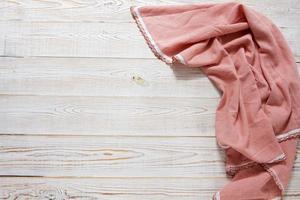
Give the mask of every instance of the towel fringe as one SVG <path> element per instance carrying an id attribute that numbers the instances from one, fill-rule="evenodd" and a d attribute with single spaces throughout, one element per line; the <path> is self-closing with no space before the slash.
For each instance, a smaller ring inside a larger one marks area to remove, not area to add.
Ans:
<path id="1" fill-rule="evenodd" d="M 248 161 L 250 162 L 243 163 L 238 165 L 226 166 L 226 173 L 230 176 L 234 176 L 238 171 L 252 167 L 259 164 L 253 161 Z M 284 142 L 291 139 L 299 138 L 300 136 L 300 128 L 296 128 L 298 129 L 294 129 L 286 133 L 281 134 L 277 136 L 278 142 Z M 269 164 L 282 161 L 285 160 L 285 156 L 280 155 L 277 159 L 272 160 Z"/>
<path id="2" fill-rule="evenodd" d="M 164 54 L 158 47 L 155 43 L 152 37 L 144 23 L 142 17 L 141 17 L 137 6 L 131 6 L 130 9 L 132 16 L 139 30 L 142 34 L 148 46 L 156 57 L 164 62 L 169 65 L 171 64 L 175 64 L 173 63 L 176 62 L 177 58 L 174 57 L 172 58 Z"/>
<path id="3" fill-rule="evenodd" d="M 282 197 L 284 192 L 284 187 L 277 174 L 271 167 L 266 164 L 261 164 L 266 171 L 271 175 L 276 184 L 280 190 L 281 192 Z"/>
<path id="4" fill-rule="evenodd" d="M 284 193 L 284 187 L 280 179 L 275 171 L 266 163 L 258 163 L 251 161 L 246 163 L 245 163 L 235 166 L 227 166 L 226 169 L 226 173 L 230 176 L 234 176 L 238 171 L 256 166 L 256 165 L 260 165 L 269 173 L 280 190 L 281 192 L 282 197 Z M 299 128 L 277 136 L 278 142 L 283 142 L 300 137 L 300 130 Z M 284 160 L 285 158 L 285 156 L 279 156 L 278 159 L 274 159 L 274 162 L 278 162 Z"/>

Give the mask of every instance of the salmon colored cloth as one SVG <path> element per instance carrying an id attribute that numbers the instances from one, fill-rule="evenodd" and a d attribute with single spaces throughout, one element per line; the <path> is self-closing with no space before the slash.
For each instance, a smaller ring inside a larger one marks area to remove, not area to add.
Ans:
<path id="1" fill-rule="evenodd" d="M 300 80 L 297 66 L 292 53 L 279 29 L 265 16 L 244 5 L 237 3 L 205 4 L 195 3 L 197 4 L 185 4 L 154 6 L 131 7 L 131 12 L 139 28 L 152 51 L 160 59 L 169 65 L 181 64 L 190 67 L 199 67 L 215 85 L 222 95 L 216 111 L 215 127 L 217 142 L 226 152 L 226 172 L 232 176 L 232 181 L 213 196 L 215 200 L 250 200 L 281 199 L 289 181 L 294 163 L 300 127 Z"/>

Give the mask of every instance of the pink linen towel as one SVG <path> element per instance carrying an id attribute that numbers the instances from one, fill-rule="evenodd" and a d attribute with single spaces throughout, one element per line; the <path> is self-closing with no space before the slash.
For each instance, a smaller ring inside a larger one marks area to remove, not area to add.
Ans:
<path id="1" fill-rule="evenodd" d="M 297 142 L 300 135 L 300 80 L 297 66 L 292 53 L 279 29 L 265 16 L 244 5 L 233 3 L 207 4 L 191 4 L 131 7 L 131 13 L 136 22 L 148 45 L 156 56 L 167 64 L 180 64 L 190 67 L 199 67 L 215 85 L 221 93 L 221 99 L 216 111 L 215 132 L 218 144 L 226 151 L 226 172 L 232 176 L 232 181 L 214 195 L 213 200 L 260 200 L 281 199 L 289 181 L 296 155 Z"/>

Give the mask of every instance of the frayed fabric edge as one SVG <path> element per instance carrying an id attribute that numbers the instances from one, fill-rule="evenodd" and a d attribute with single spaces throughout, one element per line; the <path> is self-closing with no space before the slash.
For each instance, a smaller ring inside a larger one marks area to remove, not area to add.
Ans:
<path id="1" fill-rule="evenodd" d="M 280 190 L 281 191 L 281 195 L 283 195 L 284 191 L 284 187 L 277 174 L 271 167 L 266 164 L 261 164 L 266 171 L 271 175 L 276 184 Z"/>
<path id="2" fill-rule="evenodd" d="M 141 15 L 139 11 L 139 8 L 141 8 L 141 6 L 131 6 L 130 8 L 131 14 L 136 23 L 138 28 L 145 40 L 148 46 L 156 57 L 161 60 L 165 63 L 169 65 L 171 65 L 177 63 L 177 62 L 182 64 L 185 65 L 187 64 L 182 56 L 183 55 L 178 54 L 172 57 L 168 56 L 161 51 L 161 50 L 155 42 L 151 34 L 148 30 Z"/>
<path id="3" fill-rule="evenodd" d="M 231 176 L 233 176 L 240 170 L 255 166 L 255 165 L 260 164 L 252 161 L 248 161 L 250 162 L 243 163 L 239 165 L 235 165 L 229 166 L 226 167 L 226 173 Z M 291 139 L 299 138 L 300 136 L 300 128 L 296 128 L 298 129 L 294 129 L 286 133 L 281 134 L 277 136 L 278 142 L 280 143 L 288 140 Z M 271 163 L 279 162 L 285 160 L 285 157 L 283 153 L 276 158 L 267 163 L 269 164 L 273 164 Z"/>
<path id="4" fill-rule="evenodd" d="M 220 191 L 219 191 L 217 192 L 213 195 L 213 196 L 212 200 L 221 200 L 220 195 Z M 275 197 L 269 200 L 282 200 L 282 197 L 278 196 L 276 197 Z"/>
<path id="5" fill-rule="evenodd" d="M 220 192 L 218 190 L 218 192 L 214 194 L 213 199 L 214 200 L 221 200 L 220 196 Z"/>
<path id="6" fill-rule="evenodd" d="M 256 165 L 261 164 L 256 162 L 250 161 L 239 165 L 231 166 L 226 166 L 226 172 L 229 176 L 233 176 L 239 171 L 243 169 L 251 168 L 252 167 Z M 286 159 L 286 158 L 285 154 L 282 154 L 280 155 L 274 159 L 270 161 L 267 163 L 265 164 L 270 164 L 282 161 Z"/>
<path id="7" fill-rule="evenodd" d="M 269 173 L 280 190 L 281 194 L 283 197 L 285 189 L 282 183 L 275 170 L 272 169 L 271 166 L 268 165 L 268 163 L 263 163 L 249 162 L 242 165 L 237 166 L 239 167 L 228 169 L 226 169 L 226 173 L 231 176 L 233 176 L 240 170 L 253 167 L 253 166 L 260 165 Z M 300 137 L 300 130 L 299 128 L 277 136 L 278 142 L 282 142 L 287 141 L 291 139 L 295 139 Z M 278 162 L 284 160 L 285 157 L 279 156 L 277 160 L 275 161 Z M 282 199 L 282 197 L 276 197 L 274 200 L 278 200 Z"/>
<path id="8" fill-rule="evenodd" d="M 220 191 L 219 191 L 215 193 L 212 199 L 213 200 L 221 200 Z M 278 196 L 279 197 L 275 197 L 269 200 L 282 200 L 282 197 Z"/>

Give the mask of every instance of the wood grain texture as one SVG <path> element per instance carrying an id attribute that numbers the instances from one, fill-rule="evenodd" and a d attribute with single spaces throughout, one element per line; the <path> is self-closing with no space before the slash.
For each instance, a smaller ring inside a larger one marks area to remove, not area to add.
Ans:
<path id="1" fill-rule="evenodd" d="M 220 96 L 218 91 L 200 69 L 193 69 L 180 66 L 171 68 L 155 58 L 139 32 L 129 12 L 129 7 L 133 5 L 149 5 L 208 2 L 204 0 L 81 0 L 77 1 L 61 0 L 40 1 L 6 0 L 0 2 L 0 200 L 26 199 L 41 200 L 88 200 L 100 199 L 111 200 L 201 200 L 211 199 L 212 195 L 230 181 L 225 174 L 223 153 L 216 144 L 214 129 L 215 112 Z M 291 47 L 297 61 L 300 62 L 300 18 L 299 14 L 300 6 L 298 0 L 281 1 L 277 0 L 241 0 L 239 1 L 269 16 L 282 31 Z M 285 200 L 295 200 L 300 198 L 300 163 L 298 146 L 298 158 L 295 163 L 292 179 L 285 195 Z M 224 0 L 213 0 L 209 2 L 224 2 Z"/>
<path id="2" fill-rule="evenodd" d="M 204 200 L 211 199 L 211 196 L 227 183 L 226 179 L 220 178 L 148 178 L 91 178 L 27 178 L 2 178 L 0 181 L 0 199 L 6 200 L 23 199 L 41 200 L 42 199 L 53 199 L 92 200 L 96 199 L 115 200 L 125 199 L 128 200 L 184 200 Z M 288 190 L 287 191 L 284 200 L 298 200 L 300 194 L 298 188 L 291 188 L 295 185 L 299 185 L 299 180 L 293 179 Z"/>
<path id="3" fill-rule="evenodd" d="M 26 176 L 61 177 L 187 177 L 191 178 L 212 177 L 226 177 L 224 167 L 225 158 L 222 150 L 218 148 L 214 137 L 122 137 L 102 136 L 100 137 L 92 136 L 7 136 L 1 135 L 0 140 L 0 175 L 7 176 L 21 175 Z M 294 176 L 299 176 L 300 161 L 296 159 Z"/>
<path id="4" fill-rule="evenodd" d="M 57 135 L 61 134 L 66 135 L 126 135 L 171 136 L 214 136 L 214 115 L 218 100 L 207 98 L 185 98 L 171 97 L 167 98 L 151 97 L 79 97 L 57 96 L 29 96 L 5 95 L 0 97 L 0 133 L 11 134 L 53 134 Z"/>
<path id="5" fill-rule="evenodd" d="M 20 58 L 4 57 L 0 59 L 0 94 L 17 95 L 34 95 L 65 96 L 124 96 L 167 97 L 187 97 L 218 98 L 220 95 L 216 89 L 206 76 L 202 74 L 200 68 L 189 68 L 181 66 L 171 68 L 171 67 L 156 59 L 118 59 L 96 58 Z"/>

